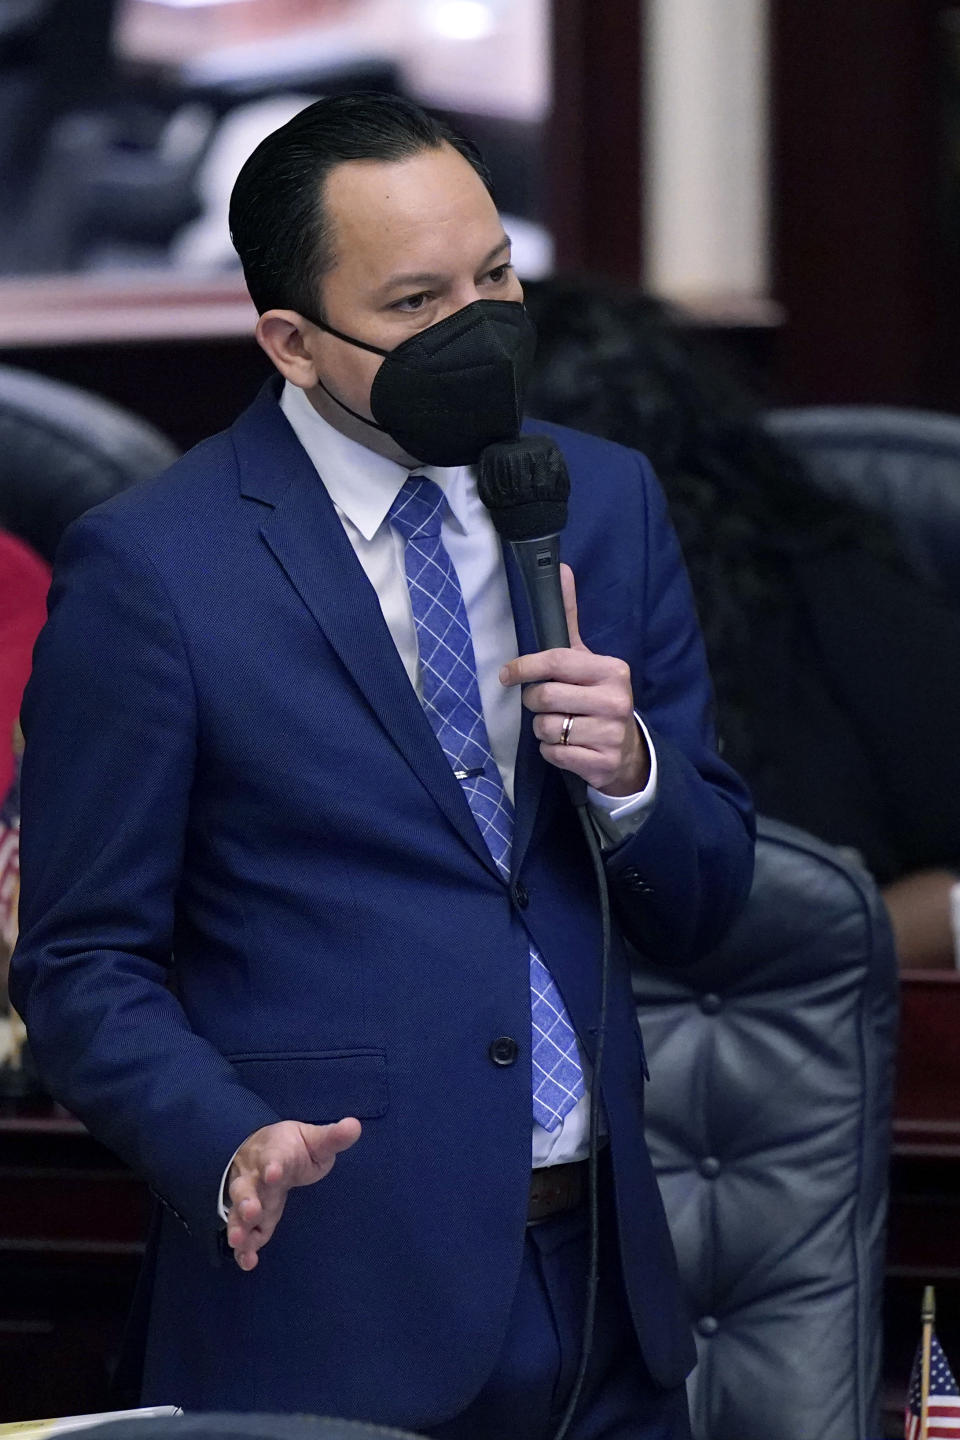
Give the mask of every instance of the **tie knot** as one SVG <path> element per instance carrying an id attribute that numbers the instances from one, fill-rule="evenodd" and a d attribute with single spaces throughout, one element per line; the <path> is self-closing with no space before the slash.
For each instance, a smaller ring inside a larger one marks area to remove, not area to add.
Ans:
<path id="1" fill-rule="evenodd" d="M 422 536 L 436 537 L 440 535 L 442 512 L 445 501 L 444 493 L 441 487 L 424 475 L 414 474 L 407 478 L 389 511 L 390 521 L 406 540 Z"/>

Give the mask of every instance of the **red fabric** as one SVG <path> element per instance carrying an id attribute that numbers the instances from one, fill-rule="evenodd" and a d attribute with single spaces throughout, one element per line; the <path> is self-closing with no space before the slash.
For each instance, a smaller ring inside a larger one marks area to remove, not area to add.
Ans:
<path id="1" fill-rule="evenodd" d="M 0 531 L 0 798 L 6 793 L 13 779 L 13 758 L 12 735 L 31 665 L 34 642 L 46 617 L 46 597 L 50 581 L 50 571 L 45 562 L 28 546 L 10 534 Z"/>

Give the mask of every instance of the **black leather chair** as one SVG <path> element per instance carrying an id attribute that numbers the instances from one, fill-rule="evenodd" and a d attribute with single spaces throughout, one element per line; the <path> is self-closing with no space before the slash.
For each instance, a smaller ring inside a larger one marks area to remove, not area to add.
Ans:
<path id="1" fill-rule="evenodd" d="M 635 986 L 652 1078 L 647 1090 L 648 1131 L 697 1338 L 699 1362 L 689 1387 L 696 1440 L 859 1440 L 879 1435 L 881 1308 L 898 979 L 889 925 L 871 879 L 838 852 L 795 829 L 765 819 L 760 825 L 755 882 L 747 908 L 721 949 L 678 974 L 638 968 Z"/>
<path id="2" fill-rule="evenodd" d="M 0 526 L 26 541 L 47 560 L 51 560 L 63 530 L 79 514 L 137 480 L 156 474 L 177 458 L 178 451 L 165 436 L 137 416 L 86 391 L 25 371 L 0 365 Z"/>
<path id="3" fill-rule="evenodd" d="M 764 420 L 773 435 L 799 453 L 814 481 L 829 493 L 845 496 L 884 514 L 898 532 L 907 559 L 927 582 L 935 584 L 958 602 L 960 596 L 960 417 L 916 410 L 877 406 L 827 406 L 787 408 L 768 412 Z"/>

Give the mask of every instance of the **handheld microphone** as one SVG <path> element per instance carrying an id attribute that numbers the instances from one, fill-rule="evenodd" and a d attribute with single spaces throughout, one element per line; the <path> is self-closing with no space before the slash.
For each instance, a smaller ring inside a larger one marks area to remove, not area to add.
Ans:
<path id="1" fill-rule="evenodd" d="M 547 436 L 533 435 L 487 446 L 480 454 L 478 474 L 478 493 L 502 539 L 508 542 L 521 570 L 539 649 L 568 648 L 569 636 L 560 581 L 558 539 L 566 521 L 570 483 L 565 461 L 556 443 Z"/>
<path id="2" fill-rule="evenodd" d="M 490 512 L 496 531 L 510 546 L 520 568 L 531 613 L 539 649 L 568 648 L 570 643 L 559 570 L 559 535 L 566 523 L 570 482 L 565 460 L 554 440 L 542 435 L 530 435 L 488 446 L 481 452 L 478 471 L 478 495 Z M 586 783 L 578 776 L 566 770 L 562 776 L 572 803 L 579 808 L 586 806 Z"/>

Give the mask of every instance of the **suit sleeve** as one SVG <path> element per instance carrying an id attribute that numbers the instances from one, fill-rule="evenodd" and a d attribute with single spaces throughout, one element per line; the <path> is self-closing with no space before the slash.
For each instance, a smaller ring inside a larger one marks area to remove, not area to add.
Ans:
<path id="1" fill-rule="evenodd" d="M 22 713 L 26 742 L 22 779 L 21 932 L 11 969 L 11 998 L 25 1020 L 39 1071 L 52 1093 L 146 1180 L 185 1223 L 213 1246 L 219 1181 L 225 1162 L 246 1136 L 279 1117 L 243 1085 L 227 1061 L 192 1029 L 170 986 L 177 893 L 189 823 L 189 801 L 198 736 L 197 706 L 188 656 L 164 587 L 151 563 L 108 517 L 89 515 L 69 529 L 58 558 L 47 624 L 40 638 Z"/>
<path id="2" fill-rule="evenodd" d="M 755 829 L 751 799 L 741 780 L 717 755 L 714 738 L 712 689 L 689 582 L 661 489 L 644 457 L 636 457 L 646 506 L 642 651 L 633 668 L 635 702 L 650 730 L 657 750 L 659 773 L 657 799 L 642 827 L 604 857 L 612 896 L 624 934 L 647 958 L 660 963 L 688 963 L 718 944 L 745 903 L 752 877 Z"/>

